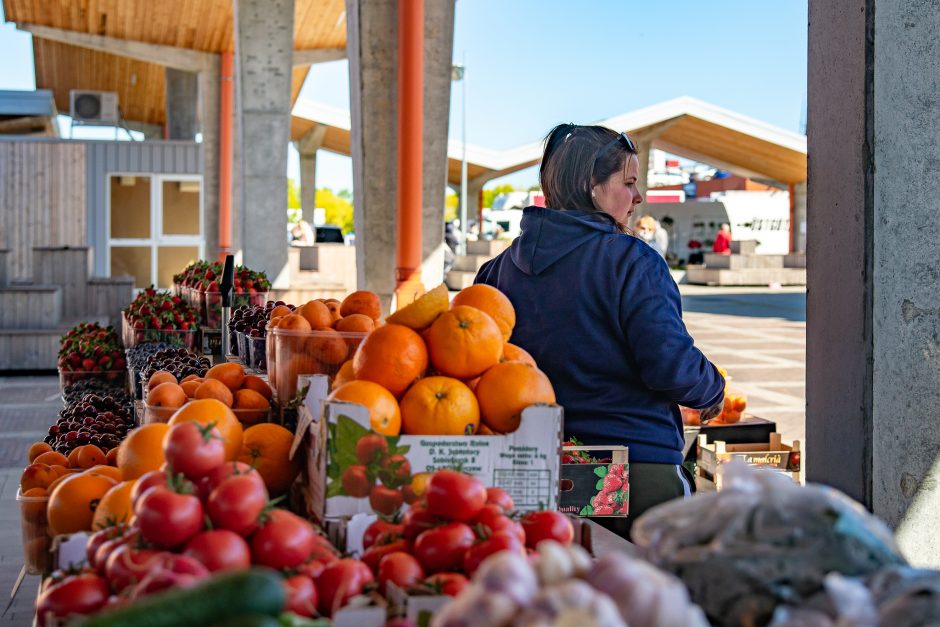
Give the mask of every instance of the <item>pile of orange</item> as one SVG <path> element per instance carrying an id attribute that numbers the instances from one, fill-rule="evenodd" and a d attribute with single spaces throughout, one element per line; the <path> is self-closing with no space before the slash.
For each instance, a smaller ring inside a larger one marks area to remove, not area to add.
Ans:
<path id="1" fill-rule="evenodd" d="M 514 432 L 519 426 L 522 409 L 536 403 L 555 403 L 555 395 L 549 380 L 526 351 L 508 342 L 515 324 L 515 311 L 509 299 L 497 289 L 486 285 L 475 285 L 462 290 L 449 302 L 446 286 L 441 285 L 388 317 L 385 324 L 369 333 L 349 360 L 341 365 L 334 378 L 330 400 L 340 400 L 362 404 L 369 409 L 372 429 L 382 434 L 449 435 L 496 434 Z"/>
<path id="2" fill-rule="evenodd" d="M 246 375 L 241 365 L 234 363 L 223 363 L 210 368 L 203 378 L 192 374 L 178 382 L 173 374 L 165 371 L 159 371 L 153 374 L 148 382 L 147 409 L 151 421 L 165 422 L 181 407 L 193 400 L 215 399 L 234 411 L 237 418 L 247 426 L 266 421 L 269 414 L 273 391 L 263 379 L 253 375 Z"/>
<path id="3" fill-rule="evenodd" d="M 746 397 L 744 396 L 728 394 L 726 390 L 724 401 L 724 406 L 721 414 L 713 420 L 712 424 L 732 424 L 740 421 L 743 413 L 747 406 Z"/>
<path id="4" fill-rule="evenodd" d="M 303 374 L 324 374 L 335 376 L 341 366 L 355 351 L 366 334 L 381 326 L 381 301 L 377 294 L 364 290 L 351 293 L 342 301 L 335 299 L 315 299 L 295 308 L 284 305 L 273 308 L 269 315 L 268 331 L 278 330 L 276 334 L 268 336 L 267 345 L 268 375 L 282 399 L 292 398 L 296 393 L 297 376 Z"/>

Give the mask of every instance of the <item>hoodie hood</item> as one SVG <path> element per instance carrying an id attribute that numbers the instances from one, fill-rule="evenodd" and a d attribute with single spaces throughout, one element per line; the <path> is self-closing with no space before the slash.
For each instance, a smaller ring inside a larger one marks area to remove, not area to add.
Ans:
<path id="1" fill-rule="evenodd" d="M 521 233 L 510 249 L 510 253 L 513 263 L 519 270 L 528 275 L 539 275 L 552 265 L 588 241 L 604 234 L 618 234 L 616 225 L 595 218 L 590 213 L 579 211 L 564 211 L 540 207 L 531 206 L 525 208 L 521 224 Z"/>

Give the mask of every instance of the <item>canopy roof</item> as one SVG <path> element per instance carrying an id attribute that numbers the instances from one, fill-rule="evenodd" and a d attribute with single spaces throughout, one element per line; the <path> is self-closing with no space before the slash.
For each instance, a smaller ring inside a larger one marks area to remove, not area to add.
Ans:
<path id="1" fill-rule="evenodd" d="M 3 0 L 5 19 L 20 25 L 38 25 L 73 32 L 210 53 L 231 52 L 234 47 L 232 2 L 225 0 L 103 0 L 84 2 L 69 0 Z M 52 90 L 59 111 L 69 111 L 69 89 L 116 91 L 122 112 L 126 120 L 161 125 L 165 122 L 165 74 L 163 66 L 34 36 L 33 41 L 37 87 Z M 344 48 L 346 44 L 345 0 L 295 0 L 294 50 L 331 49 Z M 293 67 L 292 101 L 296 99 L 310 66 Z"/>
<path id="2" fill-rule="evenodd" d="M 799 183 L 807 179 L 806 140 L 804 136 L 690 97 L 682 97 L 595 122 L 626 133 L 638 141 L 651 140 L 651 146 L 683 157 L 710 164 L 743 176 L 765 179 L 786 183 Z M 481 177 L 487 180 L 536 165 L 541 159 L 543 146 L 541 140 L 502 151 L 498 151 L 467 145 L 468 175 L 471 180 Z M 350 154 L 349 114 L 307 101 L 300 101 L 294 106 L 292 124 L 292 139 L 298 139 L 319 124 L 327 127 L 322 148 L 346 155 Z M 459 184 L 462 149 L 460 142 L 448 142 L 448 183 Z"/>

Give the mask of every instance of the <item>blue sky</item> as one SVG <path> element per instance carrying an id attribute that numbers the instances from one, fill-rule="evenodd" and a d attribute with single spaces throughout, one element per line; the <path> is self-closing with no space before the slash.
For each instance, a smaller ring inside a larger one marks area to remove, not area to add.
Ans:
<path id="1" fill-rule="evenodd" d="M 467 142 L 499 150 L 538 139 L 559 121 L 590 122 L 680 96 L 692 96 L 793 131 L 800 131 L 806 97 L 807 0 L 756 2 L 752 0 L 717 0 L 709 3 L 693 0 L 643 2 L 636 0 L 456 0 L 454 60 L 467 56 Z M 29 89 L 34 87 L 30 38 L 5 24 L 0 27 L 0 89 Z M 313 66 L 301 96 L 336 107 L 348 108 L 348 66 L 343 61 Z M 339 189 L 351 186 L 351 160 L 322 152 L 318 162 L 318 186 Z M 460 140 L 461 83 L 453 84 L 450 137 Z M 527 186 L 537 182 L 534 168 L 494 182 Z M 292 159 L 289 174 L 296 174 L 296 159 Z"/>

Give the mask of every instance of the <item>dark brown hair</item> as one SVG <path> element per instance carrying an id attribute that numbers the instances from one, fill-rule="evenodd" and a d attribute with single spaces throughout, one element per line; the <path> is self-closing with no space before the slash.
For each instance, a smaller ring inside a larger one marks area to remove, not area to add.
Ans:
<path id="1" fill-rule="evenodd" d="M 591 192 L 592 187 L 607 180 L 613 173 L 623 170 L 627 156 L 632 153 L 620 142 L 615 142 L 619 133 L 602 126 L 580 126 L 572 124 L 560 124 L 552 129 L 545 139 L 545 147 L 539 173 L 541 187 L 544 194 L 547 207 L 560 210 L 578 210 L 595 214 L 602 219 L 616 223 L 613 217 L 599 209 L 594 203 Z M 602 149 L 612 141 L 616 143 L 601 154 Z"/>

